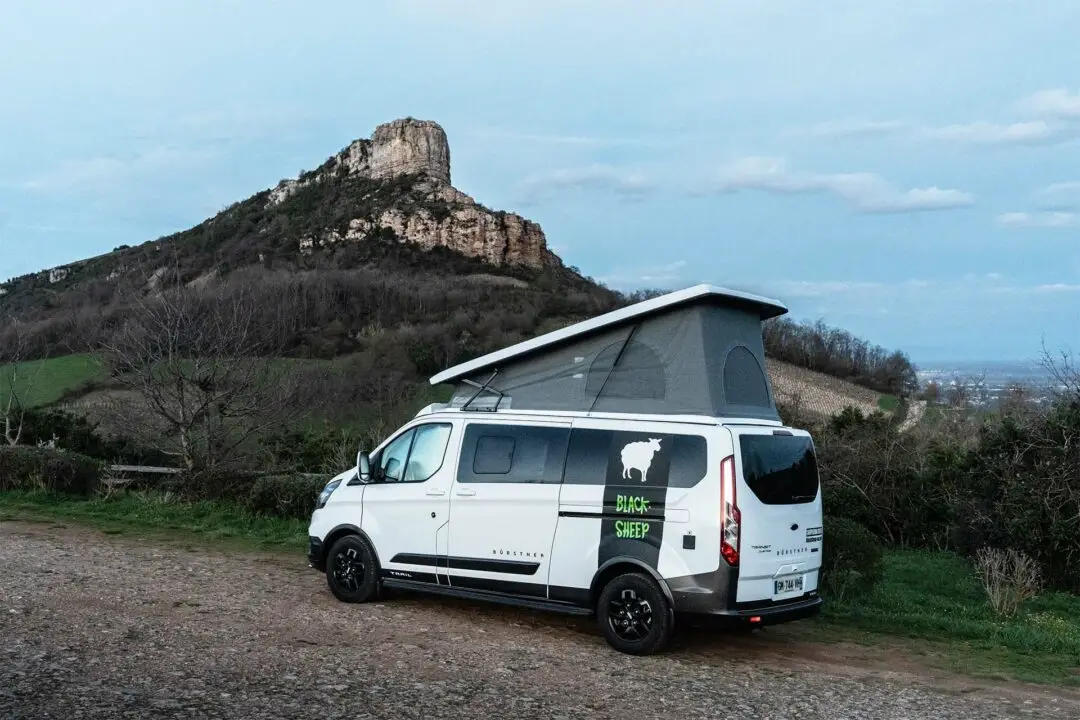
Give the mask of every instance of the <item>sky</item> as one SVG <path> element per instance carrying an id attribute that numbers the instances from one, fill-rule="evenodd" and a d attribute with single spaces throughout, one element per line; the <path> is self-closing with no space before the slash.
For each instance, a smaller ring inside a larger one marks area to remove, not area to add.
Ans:
<path id="1" fill-rule="evenodd" d="M 382 122 L 406 116 L 438 121 L 449 135 L 453 184 L 489 207 L 514 211 L 540 223 L 551 246 L 568 264 L 615 289 L 673 289 L 704 282 L 765 294 L 786 303 L 796 320 L 822 320 L 886 347 L 902 349 L 920 366 L 951 360 L 1025 360 L 1046 349 L 1080 351 L 1080 42 L 1080 4 L 1072 0 L 862 0 L 657 3 L 633 0 L 515 2 L 192 0 L 4 0 L 0 22 L 0 280 L 184 230 L 235 202 L 317 165 Z"/>

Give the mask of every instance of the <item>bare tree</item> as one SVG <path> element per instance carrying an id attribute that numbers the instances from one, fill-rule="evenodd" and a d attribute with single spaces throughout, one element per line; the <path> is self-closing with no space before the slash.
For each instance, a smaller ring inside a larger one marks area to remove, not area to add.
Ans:
<path id="1" fill-rule="evenodd" d="M 1051 396 L 1059 398 L 1066 396 L 1080 398 L 1080 367 L 1071 352 L 1062 349 L 1056 356 L 1047 349 L 1044 342 L 1042 351 L 1041 364 L 1050 376 L 1051 385 L 1049 389 Z"/>
<path id="2" fill-rule="evenodd" d="M 10 338 L 0 349 L 0 416 L 2 416 L 5 442 L 11 446 L 18 445 L 21 440 L 29 397 L 42 367 L 42 363 L 33 363 L 35 369 L 31 369 L 28 361 L 28 351 L 25 333 L 21 332 L 21 323 L 16 317 L 10 317 L 4 329 L 11 331 L 4 334 Z"/>
<path id="3" fill-rule="evenodd" d="M 140 401 L 149 418 L 140 418 L 134 407 L 127 415 L 126 431 L 134 436 L 156 434 L 163 451 L 177 454 L 187 469 L 209 468 L 230 460 L 251 438 L 290 421 L 306 409 L 304 394 L 317 391 L 318 383 L 294 371 L 289 362 L 278 357 L 283 338 L 267 312 L 260 312 L 257 293 L 250 282 L 223 283 L 206 292 L 184 284 L 178 271 L 163 277 L 160 272 L 157 292 L 150 295 L 134 291 L 127 319 L 100 350 L 112 380 Z"/>

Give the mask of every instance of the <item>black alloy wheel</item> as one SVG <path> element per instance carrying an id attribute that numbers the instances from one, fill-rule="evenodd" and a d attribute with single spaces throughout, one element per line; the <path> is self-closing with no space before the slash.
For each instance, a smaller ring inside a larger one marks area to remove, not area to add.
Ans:
<path id="1" fill-rule="evenodd" d="M 652 607 L 646 599 L 639 597 L 633 588 L 622 589 L 621 596 L 612 598 L 608 608 L 608 624 L 612 631 L 622 639 L 631 642 L 639 641 L 648 636 L 652 629 L 653 619 Z"/>
<path id="2" fill-rule="evenodd" d="M 326 566 L 326 573 L 329 590 L 341 601 L 355 603 L 365 602 L 374 597 L 378 588 L 378 569 L 374 554 L 366 541 L 358 535 L 349 535 L 338 540 L 330 549 Z"/>
<path id="3" fill-rule="evenodd" d="M 610 645 L 621 652 L 638 655 L 654 654 L 666 647 L 671 638 L 674 624 L 674 615 L 670 604 L 655 580 L 641 573 L 627 573 L 612 579 L 601 592 L 597 605 L 597 615 L 601 631 Z"/>

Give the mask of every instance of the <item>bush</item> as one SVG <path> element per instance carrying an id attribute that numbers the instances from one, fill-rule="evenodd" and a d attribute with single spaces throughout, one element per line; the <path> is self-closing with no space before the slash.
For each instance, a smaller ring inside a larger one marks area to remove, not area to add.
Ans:
<path id="1" fill-rule="evenodd" d="M 314 508 L 318 495 L 329 479 L 323 476 L 287 475 L 275 475 L 257 478 L 247 499 L 247 506 L 254 514 L 303 520 L 309 519 Z"/>
<path id="2" fill-rule="evenodd" d="M 260 476 L 257 472 L 225 468 L 214 468 L 179 476 L 169 487 L 187 500 L 222 502 L 237 504 L 245 504 Z"/>
<path id="3" fill-rule="evenodd" d="M 55 492 L 64 494 L 89 495 L 97 491 L 101 483 L 103 467 L 99 461 L 82 455 L 45 448 L 35 448 L 23 446 L 10 447 L 0 447 L 0 490 L 21 490 Z"/>
<path id="4" fill-rule="evenodd" d="M 1035 597 L 1041 589 L 1041 574 L 1037 563 L 1027 555 L 1014 549 L 1002 550 L 987 547 L 980 549 L 976 555 L 976 563 L 978 574 L 992 608 L 999 617 L 1014 617 L 1025 600 Z"/>
<path id="5" fill-rule="evenodd" d="M 23 429 L 20 442 L 24 445 L 35 446 L 42 444 L 54 444 L 56 448 L 98 459 L 123 464 L 169 465 L 173 461 L 171 457 L 160 451 L 139 447 L 128 439 L 118 438 L 105 440 L 98 432 L 98 426 L 83 416 L 55 408 L 32 408 L 26 410 L 23 419 Z"/>
<path id="6" fill-rule="evenodd" d="M 882 547 L 877 538 L 865 527 L 849 519 L 827 516 L 824 521 L 823 552 L 821 578 L 822 590 L 831 597 L 839 600 L 869 593 L 882 579 L 884 572 Z"/>
<path id="7" fill-rule="evenodd" d="M 1036 561 L 1048 583 L 1057 588 L 1073 591 L 1080 590 L 1080 435 L 1080 401 L 1079 397 L 1070 401 L 1060 402 L 1048 411 L 1029 418 L 1006 417 L 987 423 L 980 435 L 979 442 L 971 460 L 969 525 L 966 552 L 971 555 L 983 546 L 1015 548 Z"/>

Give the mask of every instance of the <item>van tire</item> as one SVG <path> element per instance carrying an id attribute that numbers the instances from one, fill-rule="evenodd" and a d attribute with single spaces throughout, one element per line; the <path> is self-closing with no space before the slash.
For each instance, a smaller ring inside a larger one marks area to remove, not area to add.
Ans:
<path id="1" fill-rule="evenodd" d="M 351 603 L 361 603 L 369 601 L 377 595 L 379 583 L 379 569 L 374 553 L 367 542 L 358 535 L 346 535 L 335 542 L 331 547 L 326 560 L 326 576 L 329 589 L 339 601 Z"/>
<path id="2" fill-rule="evenodd" d="M 601 631 L 608 643 L 618 651 L 635 655 L 649 655 L 663 650 L 671 640 L 674 624 L 674 613 L 661 589 L 654 579 L 644 574 L 631 572 L 617 576 L 605 585 L 598 599 L 596 613 Z"/>

